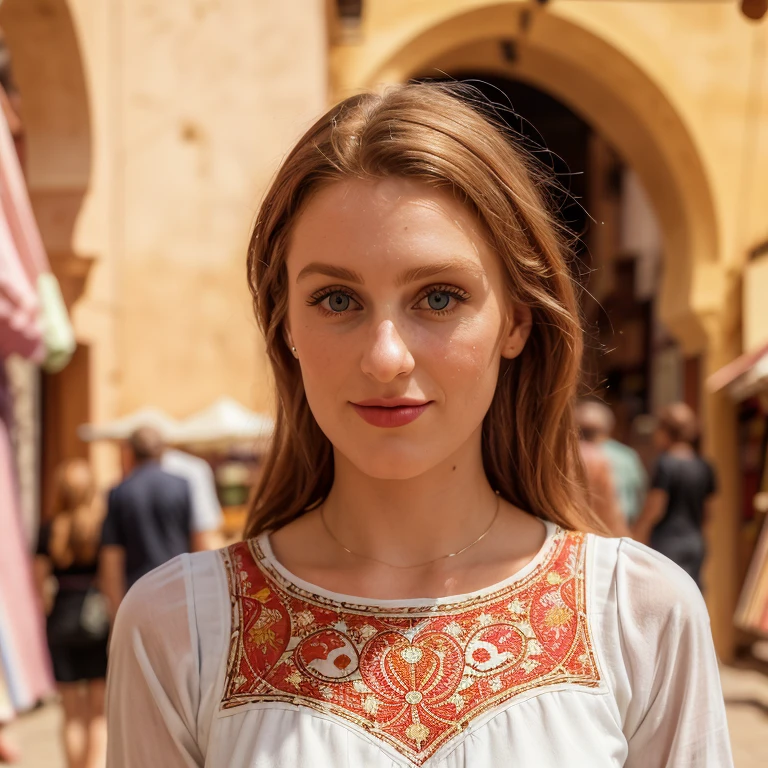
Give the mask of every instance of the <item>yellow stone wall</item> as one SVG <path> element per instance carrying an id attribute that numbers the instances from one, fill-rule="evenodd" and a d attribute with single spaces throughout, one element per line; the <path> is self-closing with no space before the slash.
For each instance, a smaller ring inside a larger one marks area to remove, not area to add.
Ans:
<path id="1" fill-rule="evenodd" d="M 121 54 L 112 83 L 120 89 L 118 132 L 123 220 L 118 258 L 121 316 L 117 343 L 126 362 L 121 368 L 120 410 L 127 411 L 143 404 L 151 391 L 157 404 L 175 415 L 184 415 L 226 394 L 258 409 L 272 409 L 268 380 L 245 280 L 244 262 L 249 229 L 263 191 L 285 152 L 326 103 L 326 41 L 323 2 L 306 2 L 302 14 L 296 14 L 289 3 L 254 3 L 250 0 L 215 3 L 167 3 L 123 1 Z"/>
<path id="2" fill-rule="evenodd" d="M 745 352 L 753 352 L 768 344 L 768 272 L 768 253 L 763 253 L 746 265 L 743 277 L 743 344 Z"/>
<path id="3" fill-rule="evenodd" d="M 263 191 L 284 153 L 327 102 L 327 41 L 323 0 L 304 0 L 301 15 L 287 4 L 245 1 L 160 3 L 149 0 L 69 0 L 9 0 L 2 5 L 0 16 L 15 61 L 29 134 L 29 181 L 48 248 L 94 259 L 86 291 L 72 311 L 79 339 L 96 343 L 107 365 L 98 364 L 97 389 L 112 389 L 108 405 L 95 407 L 95 418 L 111 417 L 150 403 L 181 417 L 227 394 L 255 408 L 271 409 L 268 380 L 245 283 L 244 262 L 249 229 Z M 44 200 L 66 192 L 80 192 L 74 225 L 67 231 Z"/>

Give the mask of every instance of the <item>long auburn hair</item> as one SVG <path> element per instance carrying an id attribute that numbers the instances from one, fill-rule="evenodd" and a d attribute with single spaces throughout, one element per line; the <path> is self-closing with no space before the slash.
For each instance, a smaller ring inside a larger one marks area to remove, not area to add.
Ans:
<path id="1" fill-rule="evenodd" d="M 95 481 L 88 462 L 82 459 L 76 459 L 65 462 L 57 468 L 54 481 L 55 487 L 50 522 L 51 527 L 47 553 L 58 568 L 67 568 L 75 564 L 90 565 L 96 558 L 99 545 L 104 514 L 103 506 L 97 499 Z"/>
<path id="2" fill-rule="evenodd" d="M 333 448 L 312 415 L 304 391 L 299 364 L 288 349 L 283 332 L 288 303 L 286 260 L 291 230 L 308 199 L 322 187 L 344 179 L 408 178 L 450 193 L 475 213 L 506 270 L 509 303 L 529 306 L 533 317 L 532 331 L 522 353 L 514 360 L 502 359 L 497 388 L 482 428 L 482 457 L 489 482 L 508 502 L 569 529 L 605 531 L 604 527 L 585 502 L 583 473 L 572 410 L 580 370 L 583 342 L 578 303 L 568 261 L 571 256 L 563 231 L 551 216 L 540 190 L 542 177 L 497 121 L 472 106 L 461 86 L 441 84 L 410 84 L 392 87 L 382 94 L 365 93 L 345 99 L 322 116 L 304 135 L 283 162 L 261 206 L 251 236 L 247 263 L 249 286 L 275 378 L 278 402 L 275 432 L 244 530 L 247 537 L 279 528 L 321 503 L 330 491 L 334 475 Z"/>

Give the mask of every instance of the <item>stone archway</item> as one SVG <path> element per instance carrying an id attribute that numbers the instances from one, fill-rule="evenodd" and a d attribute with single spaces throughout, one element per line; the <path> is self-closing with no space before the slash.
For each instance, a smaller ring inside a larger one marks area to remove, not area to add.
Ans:
<path id="1" fill-rule="evenodd" d="M 665 93 L 638 65 L 605 40 L 572 22 L 548 12 L 533 12 L 521 32 L 521 14 L 531 12 L 516 2 L 494 4 L 452 16 L 418 31 L 392 51 L 380 47 L 357 58 L 353 52 L 337 61 L 334 83 L 336 94 L 456 70 L 493 72 L 529 83 L 555 96 L 603 134 L 638 173 L 658 213 L 667 254 L 660 300 L 660 316 L 680 341 L 687 355 L 701 354 L 706 344 L 706 316 L 719 313 L 724 294 L 712 289 L 717 283 L 719 239 L 717 216 L 707 175 L 691 133 Z M 498 52 L 501 39 L 513 39 L 518 58 L 508 64 Z M 701 281 L 701 270 L 714 279 Z"/>
<path id="2" fill-rule="evenodd" d="M 333 97 L 340 98 L 354 92 L 414 78 L 442 76 L 451 71 L 488 72 L 525 82 L 554 96 L 601 133 L 637 173 L 654 206 L 662 232 L 665 256 L 658 314 L 692 362 L 702 361 L 701 373 L 711 373 L 740 353 L 737 336 L 731 332 L 735 279 L 726 267 L 726 241 L 711 178 L 691 127 L 674 94 L 644 70 L 641 63 L 577 20 L 579 14 L 555 7 L 543 9 L 511 0 L 455 11 L 456 5 L 434 4 L 432 13 L 414 14 L 413 22 L 395 21 L 372 42 L 341 47 L 331 56 Z M 736 589 L 736 504 L 738 483 L 734 407 L 721 395 L 705 394 L 702 399 L 705 450 L 714 460 L 719 473 L 721 502 L 713 510 L 708 571 L 717 575 L 707 596 L 715 639 L 721 657 L 727 659 L 733 652 L 734 633 L 732 621 Z"/>

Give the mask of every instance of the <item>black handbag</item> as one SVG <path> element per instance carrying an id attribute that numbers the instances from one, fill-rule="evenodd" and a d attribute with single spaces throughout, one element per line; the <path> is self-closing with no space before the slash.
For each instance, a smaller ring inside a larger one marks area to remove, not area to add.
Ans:
<path id="1" fill-rule="evenodd" d="M 106 641 L 110 631 L 110 622 L 105 598 L 94 585 L 79 587 L 73 586 L 73 577 L 64 577 L 61 581 L 68 586 L 64 588 L 60 587 L 54 602 L 53 608 L 47 620 L 47 635 L 49 643 L 55 646 L 80 647 Z"/>

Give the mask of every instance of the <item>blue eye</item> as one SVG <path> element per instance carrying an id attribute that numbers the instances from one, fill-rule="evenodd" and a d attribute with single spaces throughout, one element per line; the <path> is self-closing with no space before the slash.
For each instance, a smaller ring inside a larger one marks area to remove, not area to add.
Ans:
<path id="1" fill-rule="evenodd" d="M 339 291 L 328 294 L 326 297 L 328 307 L 331 311 L 339 313 L 346 311 L 350 305 L 350 297 L 346 294 Z"/>
<path id="2" fill-rule="evenodd" d="M 440 311 L 446 309 L 448 306 L 452 297 L 447 293 L 438 291 L 432 293 L 427 296 L 427 302 L 431 310 Z"/>
<path id="3" fill-rule="evenodd" d="M 455 286 L 445 285 L 435 285 L 430 287 L 423 292 L 414 309 L 427 310 L 431 312 L 436 316 L 446 317 L 450 315 L 463 303 L 471 298 L 469 294 L 464 290 Z"/>

